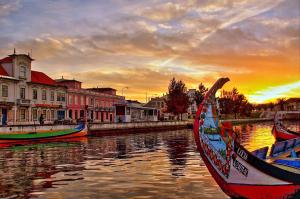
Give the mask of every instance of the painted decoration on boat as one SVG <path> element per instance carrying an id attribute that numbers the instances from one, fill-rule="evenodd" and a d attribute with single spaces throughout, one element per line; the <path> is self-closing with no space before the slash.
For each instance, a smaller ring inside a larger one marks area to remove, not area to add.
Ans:
<path id="1" fill-rule="evenodd" d="M 234 132 L 231 123 L 227 122 L 219 123 L 219 109 L 218 100 L 215 96 L 216 92 L 230 79 L 221 77 L 206 94 L 197 112 L 194 124 L 194 135 L 196 144 L 202 158 L 212 176 L 224 192 L 231 197 L 238 198 L 287 198 L 300 197 L 300 170 L 297 166 L 299 162 L 297 154 L 300 150 L 300 139 L 289 140 L 282 143 L 276 143 L 272 146 L 270 156 L 267 156 L 268 151 L 268 147 L 264 147 L 260 149 L 250 152 L 240 144 L 240 136 L 238 132 Z"/>

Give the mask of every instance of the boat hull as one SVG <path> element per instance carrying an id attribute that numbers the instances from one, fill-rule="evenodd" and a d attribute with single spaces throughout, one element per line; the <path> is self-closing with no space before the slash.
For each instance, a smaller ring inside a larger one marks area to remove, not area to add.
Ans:
<path id="1" fill-rule="evenodd" d="M 29 141 L 53 140 L 62 139 L 66 139 L 70 138 L 86 136 L 87 134 L 87 130 L 84 124 L 82 124 L 77 127 L 72 129 L 68 129 L 52 131 L 43 132 L 25 133 L 18 133 L 0 134 L 0 144 L 11 143 L 17 143 Z"/>
<path id="2" fill-rule="evenodd" d="M 290 171 L 282 169 L 277 164 L 271 164 L 259 156 L 253 154 L 240 145 L 238 139 L 238 135 L 232 131 L 232 126 L 223 124 L 219 132 L 219 138 L 217 139 L 211 134 L 212 130 L 206 131 L 212 128 L 218 129 L 214 125 L 212 104 L 218 104 L 213 102 L 215 93 L 226 81 L 226 79 L 221 79 L 211 88 L 205 96 L 203 101 L 199 107 L 196 116 L 194 124 L 194 136 L 197 147 L 204 162 L 212 176 L 223 191 L 229 196 L 233 198 L 295 198 L 300 197 L 300 174 Z"/>
<path id="3" fill-rule="evenodd" d="M 300 133 L 293 132 L 285 130 L 286 129 L 276 127 L 276 125 L 274 125 L 272 129 L 272 133 L 275 138 L 275 139 L 279 141 L 292 139 L 300 137 Z"/>

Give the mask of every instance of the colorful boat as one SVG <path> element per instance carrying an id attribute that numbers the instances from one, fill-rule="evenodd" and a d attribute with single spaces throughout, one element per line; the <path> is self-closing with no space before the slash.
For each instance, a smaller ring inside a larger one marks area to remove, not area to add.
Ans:
<path id="1" fill-rule="evenodd" d="M 26 133 L 22 132 L 4 133 L 0 134 L 0 144 L 16 143 L 23 142 L 33 141 L 50 140 L 62 139 L 78 137 L 85 136 L 87 135 L 87 129 L 85 124 L 81 122 L 77 127 L 69 129 L 56 130 L 42 131 L 32 132 Z"/>
<path id="2" fill-rule="evenodd" d="M 273 144 L 269 157 L 267 155 L 268 151 L 268 147 L 261 148 L 253 152 L 250 152 L 240 144 L 239 138 L 239 134 L 233 131 L 231 123 L 225 123 L 221 124 L 218 119 L 219 105 L 215 93 L 230 79 L 226 78 L 220 78 L 206 94 L 196 114 L 194 125 L 194 135 L 197 147 L 203 160 L 212 176 L 223 191 L 229 196 L 235 198 L 300 198 L 300 161 L 296 154 L 300 151 L 300 138 L 277 143 Z"/>
<path id="3" fill-rule="evenodd" d="M 279 114 L 275 114 L 274 123 L 274 125 L 272 129 L 272 133 L 276 140 L 285 140 L 292 139 L 300 137 L 300 132 L 293 131 L 287 128 L 283 125 L 282 120 L 281 122 L 277 116 Z"/>

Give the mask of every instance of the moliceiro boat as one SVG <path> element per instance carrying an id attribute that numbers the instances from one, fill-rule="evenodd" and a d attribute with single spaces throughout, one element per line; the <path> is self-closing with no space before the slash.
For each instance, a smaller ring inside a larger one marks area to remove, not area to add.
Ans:
<path id="1" fill-rule="evenodd" d="M 231 123 L 220 123 L 218 118 L 219 107 L 217 98 L 215 96 L 216 92 L 230 79 L 221 77 L 210 89 L 206 94 L 196 114 L 194 125 L 194 135 L 198 150 L 203 160 L 212 176 L 223 191 L 229 196 L 233 198 L 300 198 L 300 162 L 297 157 L 297 153 L 300 149 L 300 138 L 277 143 L 273 144 L 269 156 L 267 156 L 268 151 L 268 147 L 266 147 L 250 152 L 240 144 L 240 138 L 239 134 L 233 131 Z"/>
<path id="2" fill-rule="evenodd" d="M 78 137 L 85 136 L 87 135 L 87 129 L 85 124 L 81 123 L 76 127 L 68 129 L 48 130 L 37 130 L 33 132 L 26 132 L 28 133 L 22 132 L 15 132 L 1 133 L 0 136 L 0 144 L 7 143 L 16 143 L 30 141 L 34 141 L 62 139 Z M 47 128 L 51 128 L 51 126 Z"/>
<path id="3" fill-rule="evenodd" d="M 284 126 L 282 122 L 279 118 L 278 113 L 276 113 L 274 119 L 274 125 L 272 129 L 272 133 L 276 140 L 280 141 L 281 140 L 286 140 L 300 137 L 300 132 L 297 132 L 289 129 Z M 298 114 L 298 119 L 300 114 L 299 112 L 292 112 L 293 114 L 296 113 Z M 290 112 L 285 112 L 288 113 Z M 299 123 L 299 120 L 298 121 Z"/>

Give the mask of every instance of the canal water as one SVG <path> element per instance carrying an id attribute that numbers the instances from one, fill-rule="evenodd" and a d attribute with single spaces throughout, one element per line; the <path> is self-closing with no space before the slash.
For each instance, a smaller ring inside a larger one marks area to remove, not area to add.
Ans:
<path id="1" fill-rule="evenodd" d="M 0 148 L 0 198 L 85 198 L 202 198 L 228 198 L 214 181 L 200 157 L 196 149 L 192 130 L 179 130 L 175 131 L 95 137 L 83 138 L 77 140 L 73 140 L 61 142 L 42 143 L 4 148 Z M 256 124 L 247 124 L 235 126 L 242 134 L 243 145 L 252 150 L 265 146 L 270 146 L 275 142 L 271 134 L 272 123 L 258 123 Z"/>

